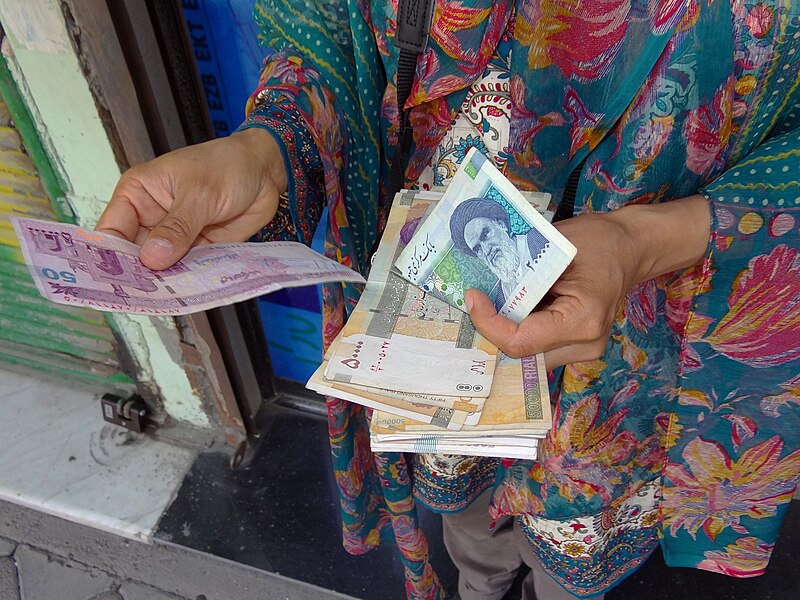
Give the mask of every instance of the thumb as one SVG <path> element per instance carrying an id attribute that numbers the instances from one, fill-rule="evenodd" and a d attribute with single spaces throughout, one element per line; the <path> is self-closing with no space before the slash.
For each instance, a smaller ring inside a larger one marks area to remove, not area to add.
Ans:
<path id="1" fill-rule="evenodd" d="M 508 343 L 516 337 L 518 327 L 516 323 L 509 319 L 498 314 L 493 303 L 487 295 L 476 289 L 470 289 L 465 292 L 465 302 L 474 326 L 483 337 L 503 350 L 508 347 Z"/>
<path id="2" fill-rule="evenodd" d="M 531 313 L 519 324 L 497 313 L 491 300 L 479 290 L 472 289 L 465 292 L 465 300 L 472 322 L 479 333 L 511 358 L 517 358 L 551 350 L 565 345 L 570 342 L 559 299 L 555 301 L 548 309 Z"/>
<path id="3" fill-rule="evenodd" d="M 191 211 L 181 205 L 174 205 L 170 211 L 152 230 L 145 241 L 140 251 L 140 258 L 145 266 L 155 270 L 160 270 L 170 267 L 186 254 L 202 230 L 205 225 L 200 216 L 200 211 Z"/>

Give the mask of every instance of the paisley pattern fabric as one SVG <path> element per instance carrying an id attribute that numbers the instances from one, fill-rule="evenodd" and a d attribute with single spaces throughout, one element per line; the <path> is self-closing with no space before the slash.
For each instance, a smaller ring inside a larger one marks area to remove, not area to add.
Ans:
<path id="1" fill-rule="evenodd" d="M 553 427 L 537 462 L 420 456 L 413 469 L 403 455 L 370 453 L 364 410 L 332 398 L 328 404 L 334 468 L 341 498 L 345 548 L 361 554 L 386 539 L 395 541 L 406 571 L 408 598 L 442 598 L 444 593 L 427 559 L 427 543 L 416 519 L 413 496 L 438 511 L 459 511 L 487 486 L 494 486 L 491 515 L 515 515 L 546 570 L 574 594 L 586 596 L 603 592 L 645 559 L 659 541 L 668 563 L 741 576 L 754 576 L 764 571 L 800 471 L 800 30 L 800 7 L 788 1 L 654 0 L 436 0 L 430 41 L 419 62 L 410 101 L 414 146 L 406 176 L 408 184 L 444 182 L 458 143 L 447 133 L 462 126 L 464 144 L 482 144 L 508 115 L 509 141 L 493 157 L 520 188 L 549 191 L 558 202 L 566 178 L 581 163 L 576 213 L 606 212 L 633 203 L 657 203 L 702 192 L 713 219 L 707 255 L 699 266 L 636 285 L 620 307 L 607 349 L 599 360 L 567 366 L 551 393 L 557 402 Z M 270 53 L 249 109 L 281 103 L 294 105 L 315 145 L 323 175 L 318 197 L 329 206 L 328 255 L 363 270 L 376 235 L 378 203 L 397 135 L 395 23 L 397 0 L 260 0 L 256 12 Z M 325 294 L 325 341 L 330 344 L 359 290 L 328 285 Z M 462 111 L 485 85 L 506 82 L 497 101 L 497 120 Z M 319 212 L 298 206 L 314 196 L 288 198 L 292 218 Z M 308 226 L 294 222 L 298 235 Z"/>
<path id="2" fill-rule="evenodd" d="M 507 161 L 508 151 L 511 109 L 509 78 L 510 43 L 513 38 L 514 20 L 513 12 L 508 26 L 482 76 L 472 83 L 468 92 L 449 129 L 445 134 L 427 165 L 417 179 L 416 186 L 426 190 L 448 185 L 468 151 L 474 146 L 492 160 L 497 168 L 503 170 Z"/>
<path id="3" fill-rule="evenodd" d="M 321 197 L 323 171 L 320 159 L 313 140 L 304 124 L 303 118 L 292 102 L 280 93 L 264 94 L 258 107 L 250 111 L 236 131 L 256 127 L 272 133 L 287 166 L 289 189 L 281 198 L 276 216 L 250 240 L 255 242 L 275 240 L 296 240 L 310 245 L 321 216 L 323 204 Z M 288 202 L 290 198 L 305 198 L 304 202 Z"/>

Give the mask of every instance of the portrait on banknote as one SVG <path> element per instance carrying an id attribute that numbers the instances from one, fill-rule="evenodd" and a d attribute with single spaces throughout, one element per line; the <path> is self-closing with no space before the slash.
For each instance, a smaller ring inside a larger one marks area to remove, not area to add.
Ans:
<path id="1" fill-rule="evenodd" d="M 440 201 L 417 228 L 395 263 L 400 275 L 427 293 L 465 311 L 465 294 L 468 289 L 479 289 L 492 300 L 498 313 L 518 322 L 530 313 L 574 257 L 576 248 L 538 212 L 483 154 L 471 149 Z"/>
<path id="2" fill-rule="evenodd" d="M 487 294 L 493 301 L 499 311 L 513 295 L 526 274 L 534 270 L 534 266 L 550 243 L 537 229 L 528 225 L 511 205 L 495 199 L 478 197 L 469 199 L 458 205 L 450 216 L 449 224 L 453 248 L 452 252 L 459 252 L 467 256 L 476 258 L 495 276 L 496 280 Z M 472 288 L 472 273 L 466 270 L 462 272 L 464 285 Z"/>

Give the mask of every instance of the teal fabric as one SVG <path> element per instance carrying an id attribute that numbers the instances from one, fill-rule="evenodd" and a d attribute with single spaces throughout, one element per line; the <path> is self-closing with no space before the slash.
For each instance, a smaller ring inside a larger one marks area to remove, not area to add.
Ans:
<path id="1" fill-rule="evenodd" d="M 415 143 L 406 177 L 412 183 L 435 152 L 472 84 L 503 41 L 510 44 L 511 137 L 506 174 L 518 187 L 548 191 L 558 200 L 570 171 L 582 161 L 575 213 L 607 212 L 632 203 L 660 203 L 702 192 L 708 200 L 713 224 L 706 260 L 698 267 L 646 282 L 629 291 L 601 360 L 565 366 L 554 426 L 540 461 L 467 461 L 460 477 L 445 477 L 427 461 L 418 461 L 412 477 L 403 455 L 371 455 L 361 408 L 331 399 L 329 406 L 334 469 L 341 496 L 346 548 L 358 554 L 378 544 L 381 537 L 396 541 L 408 576 L 407 595 L 414 598 L 439 598 L 444 593 L 428 562 L 426 538 L 418 528 L 411 492 L 437 511 L 461 510 L 487 485 L 495 485 L 491 513 L 517 515 L 545 569 L 575 595 L 591 596 L 608 589 L 644 561 L 660 539 L 669 564 L 697 567 L 740 577 L 763 572 L 800 471 L 800 164 L 800 7 L 787 1 L 687 3 L 611 0 L 607 2 L 440 0 L 436 5 L 429 47 L 419 62 L 409 103 Z M 272 49 L 251 106 L 272 102 L 278 93 L 298 108 L 316 145 L 324 172 L 322 196 L 330 209 L 329 255 L 363 270 L 377 229 L 376 209 L 397 134 L 394 33 L 396 2 L 260 1 L 257 10 L 265 43 Z M 325 342 L 331 342 L 358 290 L 327 289 Z M 656 490 L 656 507 L 636 502 L 644 489 Z M 580 536 L 582 518 L 593 525 L 603 539 Z M 568 545 L 547 537 L 560 529 L 573 533 Z"/>

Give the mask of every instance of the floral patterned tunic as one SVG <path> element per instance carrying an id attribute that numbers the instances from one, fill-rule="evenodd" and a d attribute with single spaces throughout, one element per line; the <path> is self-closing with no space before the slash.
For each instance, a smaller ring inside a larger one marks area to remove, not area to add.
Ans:
<path id="1" fill-rule="evenodd" d="M 328 401 L 331 444 L 342 506 L 345 548 L 362 553 L 386 539 L 395 541 L 406 569 L 409 598 L 442 598 L 444 593 L 427 560 L 427 542 L 417 523 L 413 497 L 440 511 L 459 511 L 484 489 L 494 486 L 491 515 L 515 514 L 545 569 L 574 594 L 601 594 L 644 561 L 659 541 L 669 565 L 698 567 L 741 577 L 763 573 L 800 471 L 800 48 L 800 7 L 785 0 L 742 1 L 437 0 L 428 48 L 420 58 L 409 103 L 415 145 L 405 177 L 426 186 L 448 173 L 447 159 L 461 150 L 448 134 L 479 79 L 492 76 L 489 59 L 507 57 L 509 149 L 495 148 L 507 174 L 521 188 L 549 191 L 557 202 L 569 174 L 581 164 L 576 213 L 605 212 L 633 203 L 657 203 L 702 192 L 708 200 L 712 226 L 707 255 L 699 266 L 635 285 L 621 306 L 606 351 L 599 360 L 565 366 L 552 393 L 557 402 L 553 429 L 538 461 L 454 459 L 420 455 L 412 472 L 403 455 L 370 453 L 362 408 L 333 399 Z M 378 204 L 397 135 L 395 22 L 397 1 L 260 0 L 256 11 L 270 52 L 245 125 L 267 128 L 281 144 L 292 181 L 283 213 L 263 235 L 291 234 L 308 241 L 325 204 L 328 208 L 328 254 L 363 270 L 378 227 Z M 358 291 L 330 285 L 325 290 L 326 342 L 332 341 Z M 486 135 L 476 135 L 468 143 L 486 145 Z M 497 124 L 479 119 L 485 134 Z"/>

